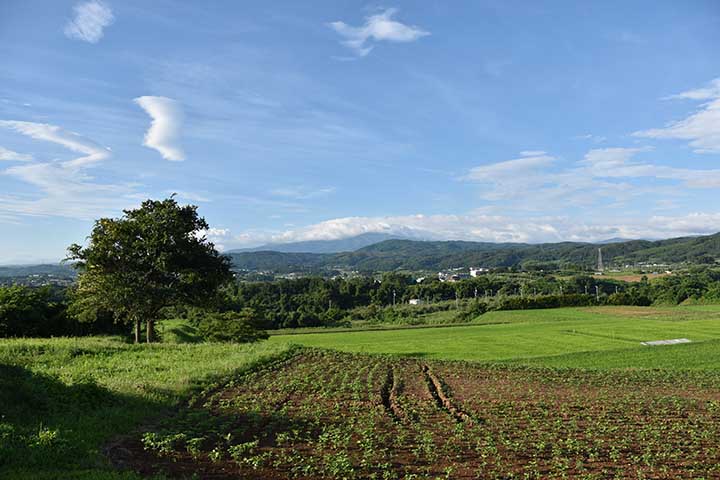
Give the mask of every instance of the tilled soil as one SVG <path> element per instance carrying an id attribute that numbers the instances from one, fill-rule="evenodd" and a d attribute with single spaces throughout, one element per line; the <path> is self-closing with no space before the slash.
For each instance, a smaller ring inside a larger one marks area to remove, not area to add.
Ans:
<path id="1" fill-rule="evenodd" d="M 720 376 L 715 374 L 682 374 L 654 371 L 590 372 L 585 371 L 502 367 L 313 351 L 307 351 L 291 359 L 236 379 L 153 426 L 117 442 L 108 448 L 111 461 L 145 475 L 160 473 L 177 478 L 312 479 L 327 478 L 409 479 L 414 478 L 597 478 L 720 478 Z"/>

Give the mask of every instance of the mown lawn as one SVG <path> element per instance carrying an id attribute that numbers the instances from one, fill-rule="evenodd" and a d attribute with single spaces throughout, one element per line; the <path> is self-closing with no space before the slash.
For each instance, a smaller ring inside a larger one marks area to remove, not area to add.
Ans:
<path id="1" fill-rule="evenodd" d="M 628 357 L 627 361 L 608 360 L 606 364 L 598 359 L 595 366 L 631 368 L 636 357 L 643 367 L 653 368 L 653 357 L 660 364 L 682 369 L 682 363 L 675 364 L 659 360 L 674 347 L 645 347 L 639 344 L 644 341 L 686 337 L 696 343 L 720 338 L 720 306 L 704 306 L 699 307 L 604 307 L 490 312 L 475 320 L 478 325 L 429 329 L 327 333 L 285 336 L 274 336 L 269 340 L 275 344 L 290 343 L 355 352 L 398 354 L 440 359 L 486 361 L 521 361 L 525 359 L 536 359 L 535 363 L 555 364 L 551 357 L 588 352 L 635 350 L 637 355 Z M 695 361 L 696 368 L 715 365 L 720 357 L 720 348 L 714 348 L 719 344 L 713 343 L 703 349 L 703 358 Z M 654 348 L 659 352 L 648 357 L 644 352 Z M 697 346 L 692 344 L 690 351 Z"/>
<path id="2" fill-rule="evenodd" d="M 51 479 L 81 478 L 86 479 L 134 478 L 132 474 L 114 472 L 101 454 L 102 446 L 117 435 L 128 432 L 171 408 L 201 385 L 207 385 L 217 378 L 241 371 L 285 351 L 287 345 L 264 343 L 253 345 L 209 344 L 172 344 L 136 345 L 126 344 L 117 338 L 93 337 L 89 338 L 0 340 L 0 478 Z"/>

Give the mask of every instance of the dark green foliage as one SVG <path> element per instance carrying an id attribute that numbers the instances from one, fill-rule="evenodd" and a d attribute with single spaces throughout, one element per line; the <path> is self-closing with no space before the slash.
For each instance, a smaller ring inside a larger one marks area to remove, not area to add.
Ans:
<path id="1" fill-rule="evenodd" d="M 197 323 L 197 330 L 201 337 L 207 341 L 220 342 L 250 343 L 262 340 L 268 338 L 268 334 L 258 326 L 263 323 L 258 320 L 255 312 L 250 309 L 245 309 L 240 312 L 209 313 L 203 316 Z"/>
<path id="2" fill-rule="evenodd" d="M 202 304 L 214 299 L 218 286 L 230 280 L 229 260 L 216 251 L 213 244 L 199 234 L 208 228 L 207 222 L 197 214 L 197 206 L 179 206 L 173 198 L 160 201 L 145 200 L 139 209 L 124 211 L 124 216 L 118 219 L 103 218 L 95 222 L 88 246 L 72 245 L 69 249 L 69 258 L 78 262 L 74 265 L 80 270 L 72 313 L 81 318 L 91 318 L 99 312 L 111 312 L 117 321 L 136 325 L 135 340 L 139 340 L 139 322 L 145 322 L 147 327 L 147 341 L 151 341 L 155 321 L 164 307 L 181 304 Z"/>
<path id="3" fill-rule="evenodd" d="M 565 294 L 563 295 L 547 295 L 523 297 L 500 297 L 491 304 L 491 309 L 496 310 L 517 310 L 540 309 L 567 307 L 572 307 L 589 306 L 601 304 L 594 295 L 576 294 Z"/>
<path id="4" fill-rule="evenodd" d="M 0 337 L 42 337 L 104 333 L 118 333 L 118 328 L 113 323 L 111 318 L 100 318 L 92 325 L 79 322 L 67 314 L 67 303 L 66 292 L 59 288 L 48 287 L 36 288 L 20 286 L 0 287 Z"/>
<path id="5" fill-rule="evenodd" d="M 488 306 L 486 302 L 475 300 L 473 300 L 463 309 L 459 312 L 457 316 L 458 320 L 465 322 L 470 321 L 486 312 L 488 308 Z"/>
<path id="6" fill-rule="evenodd" d="M 491 274 L 452 283 L 428 278 L 417 284 L 410 276 L 396 273 L 386 273 L 380 282 L 369 278 L 338 279 L 306 278 L 255 283 L 238 283 L 226 289 L 223 309 L 237 311 L 248 307 L 263 313 L 264 325 L 267 329 L 341 325 L 350 321 L 364 321 L 370 323 L 422 323 L 421 316 L 442 310 L 463 309 L 474 299 L 483 300 L 489 310 L 500 310 L 546 308 L 608 304 L 645 306 L 654 303 L 678 304 L 688 299 L 696 300 L 720 298 L 720 273 L 709 268 L 633 284 L 607 278 L 578 275 L 563 279 L 540 273 Z M 422 305 L 408 305 L 409 299 L 418 299 L 426 303 Z"/>

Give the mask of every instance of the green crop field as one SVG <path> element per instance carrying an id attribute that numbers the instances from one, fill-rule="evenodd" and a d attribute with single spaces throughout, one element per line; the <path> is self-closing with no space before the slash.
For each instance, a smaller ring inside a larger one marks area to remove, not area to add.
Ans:
<path id="1" fill-rule="evenodd" d="M 629 368 L 634 367 L 657 368 L 714 368 L 720 365 L 720 343 L 702 343 L 720 339 L 720 306 L 684 306 L 680 307 L 602 307 L 490 312 L 475 320 L 476 325 L 437 328 L 325 333 L 286 336 L 278 335 L 271 337 L 270 342 L 274 344 L 290 343 L 353 352 L 395 354 L 436 359 L 515 362 L 560 366 L 579 366 L 589 368 Z M 688 337 L 694 344 L 665 347 L 647 347 L 639 344 L 644 341 L 668 339 Z M 676 353 L 682 357 L 692 357 L 692 363 L 671 360 Z"/>
<path id="2" fill-rule="evenodd" d="M 647 379 L 667 382 L 687 376 L 689 384 L 706 385 L 713 399 L 720 365 L 720 306 L 702 305 L 674 307 L 603 307 L 491 312 L 474 319 L 472 325 L 423 328 L 399 328 L 375 331 L 346 331 L 272 336 L 268 341 L 252 345 L 201 343 L 193 328 L 183 321 L 170 321 L 159 327 L 164 344 L 131 345 L 112 337 L 1 340 L 0 352 L 0 478 L 25 479 L 138 479 L 137 473 L 114 470 L 104 454 L 114 444 L 116 452 L 134 448 L 141 461 L 136 467 L 151 478 L 158 470 L 147 467 L 138 435 L 155 431 L 154 423 L 161 419 L 175 437 L 180 427 L 169 413 L 187 408 L 187 401 L 200 389 L 222 379 L 237 379 L 223 385 L 240 387 L 238 398 L 255 395 L 241 373 L 287 352 L 293 344 L 358 353 L 391 354 L 371 357 L 338 355 L 339 362 L 351 362 L 354 370 L 367 369 L 370 361 L 381 365 L 371 386 L 355 386 L 368 389 L 369 402 L 397 401 L 400 409 L 405 395 L 426 396 L 412 374 L 407 381 L 417 392 L 390 389 L 382 372 L 389 368 L 402 378 L 406 364 L 417 370 L 429 366 L 442 370 L 441 360 L 463 360 L 444 377 L 449 381 L 462 381 L 472 361 L 511 376 L 602 379 L 611 383 L 608 376 L 629 374 L 609 371 L 646 369 L 640 377 L 627 377 L 629 384 L 648 389 Z M 216 415 L 197 406 L 205 423 L 196 425 L 190 434 L 214 439 Z M 645 347 L 639 342 L 686 337 L 693 343 L 669 346 Z M 150 437 L 146 444 L 164 453 L 164 437 Z M 202 458 L 227 454 L 210 449 L 196 454 Z M 250 460 L 276 454 L 269 450 L 252 453 Z M 310 353 L 299 349 L 300 357 L 291 357 L 286 366 Z M 286 421 L 260 415 L 258 421 Z M 347 382 L 351 372 L 335 372 Z M 249 416 L 243 403 L 233 406 Z M 594 373 L 578 369 L 603 370 L 602 376 Z M 244 457 L 237 461 L 246 468 L 249 460 Z M 387 383 L 378 392 L 375 383 Z M 437 312 L 435 321 L 448 312 Z M 268 378 L 275 378 L 271 368 Z"/>

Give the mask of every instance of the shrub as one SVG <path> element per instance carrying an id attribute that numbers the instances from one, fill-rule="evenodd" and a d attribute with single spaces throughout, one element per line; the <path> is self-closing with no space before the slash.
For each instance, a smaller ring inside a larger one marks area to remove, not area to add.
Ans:
<path id="1" fill-rule="evenodd" d="M 245 309 L 240 312 L 207 313 L 200 321 L 197 328 L 200 335 L 205 341 L 220 342 L 226 342 L 247 343 L 254 342 L 268 338 L 268 334 L 257 327 L 258 321 L 251 309 Z"/>

